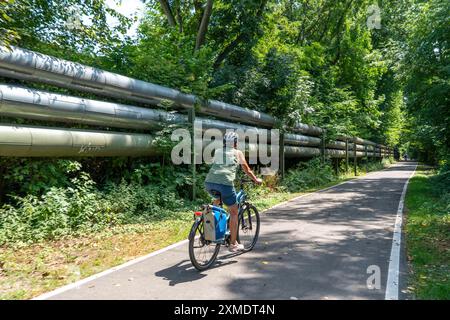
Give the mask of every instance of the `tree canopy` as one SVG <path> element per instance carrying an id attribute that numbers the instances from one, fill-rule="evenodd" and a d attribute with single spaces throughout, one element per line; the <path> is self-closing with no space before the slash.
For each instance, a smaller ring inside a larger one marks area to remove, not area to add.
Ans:
<path id="1" fill-rule="evenodd" d="M 325 127 L 332 134 L 352 134 L 412 152 L 431 161 L 448 159 L 450 111 L 449 104 L 449 21 L 450 3 L 445 0 L 381 0 L 377 3 L 369 0 L 259 0 L 251 1 L 229 0 L 149 0 L 139 26 L 137 39 L 127 38 L 126 33 L 132 21 L 109 7 L 105 0 L 70 0 L 52 1 L 30 0 L 8 0 L 0 3 L 0 31 L 2 44 L 12 44 L 105 68 L 109 70 L 207 97 L 270 113 L 288 123 L 299 121 Z M 120 23 L 113 28 L 108 23 L 108 16 L 115 17 Z"/>

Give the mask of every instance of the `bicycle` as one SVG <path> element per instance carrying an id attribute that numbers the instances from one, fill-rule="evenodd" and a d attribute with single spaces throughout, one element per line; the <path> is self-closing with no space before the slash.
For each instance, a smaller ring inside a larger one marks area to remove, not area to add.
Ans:
<path id="1" fill-rule="evenodd" d="M 213 265 L 219 253 L 221 245 L 230 246 L 230 237 L 229 222 L 230 214 L 223 209 L 223 205 L 220 193 L 216 191 L 216 195 L 219 196 L 220 202 L 219 206 L 209 205 L 204 205 L 201 211 L 194 212 L 194 221 L 189 236 L 189 253 L 190 259 L 193 265 L 197 270 L 202 271 L 207 269 Z M 249 183 L 253 181 L 240 179 L 240 190 L 237 194 L 238 214 L 238 228 L 237 241 L 244 245 L 244 252 L 252 251 L 258 239 L 260 228 L 260 219 L 258 210 L 255 206 L 248 202 L 248 197 L 243 187 L 245 183 Z M 207 210 L 218 210 L 226 214 L 227 221 L 225 235 L 223 239 L 219 239 L 215 241 L 206 240 L 204 232 L 204 216 Z M 196 248 L 199 252 L 195 252 Z"/>

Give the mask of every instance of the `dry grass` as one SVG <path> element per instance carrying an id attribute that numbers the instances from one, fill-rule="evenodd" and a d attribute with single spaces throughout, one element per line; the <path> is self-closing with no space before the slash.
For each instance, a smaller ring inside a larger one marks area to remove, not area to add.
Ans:
<path id="1" fill-rule="evenodd" d="M 70 238 L 40 243 L 17 249 L 5 248 L 0 248 L 0 299 L 28 299 L 56 288 L 89 276 L 164 247 L 175 242 L 186 239 L 192 221 L 172 221 L 155 225 L 134 225 L 117 228 L 95 235 L 86 236 L 79 238 Z"/>

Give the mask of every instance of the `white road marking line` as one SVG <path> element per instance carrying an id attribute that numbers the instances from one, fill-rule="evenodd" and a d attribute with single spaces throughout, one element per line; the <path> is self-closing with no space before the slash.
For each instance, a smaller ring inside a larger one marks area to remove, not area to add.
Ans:
<path id="1" fill-rule="evenodd" d="M 82 285 L 111 273 L 122 269 L 140 262 L 169 250 L 182 245 L 189 241 L 186 239 L 156 251 L 144 256 L 135 259 L 127 262 L 123 264 L 93 275 L 89 277 L 67 285 L 59 288 L 50 292 L 46 293 L 32 299 L 33 300 L 45 300 L 54 296 L 62 293 L 72 289 L 78 289 Z"/>
<path id="2" fill-rule="evenodd" d="M 403 215 L 404 202 L 409 181 L 413 177 L 418 165 L 416 164 L 413 172 L 408 179 L 404 185 L 399 204 L 394 228 L 393 239 L 389 263 L 388 272 L 387 284 L 386 285 L 385 300 L 398 300 L 399 290 L 399 273 L 400 263 L 401 241 L 401 231 L 403 219 L 402 215 Z"/>
<path id="3" fill-rule="evenodd" d="M 121 265 L 111 268 L 99 273 L 93 275 L 89 277 L 64 286 L 43 294 L 30 300 L 45 300 L 67 291 L 73 289 L 79 289 L 81 285 L 85 284 L 89 282 L 109 274 L 135 264 L 162 253 L 182 245 L 190 241 L 187 239 L 161 249 L 144 256 L 129 261 Z M 285 201 L 263 211 L 261 213 L 265 212 L 278 207 L 287 203 L 313 194 L 323 192 L 335 188 L 339 186 L 359 179 L 365 177 L 369 174 L 379 172 L 375 171 L 366 174 L 366 175 L 354 178 L 329 187 L 312 192 L 304 194 L 289 200 Z M 383 171 L 389 168 L 386 168 L 378 171 Z"/>

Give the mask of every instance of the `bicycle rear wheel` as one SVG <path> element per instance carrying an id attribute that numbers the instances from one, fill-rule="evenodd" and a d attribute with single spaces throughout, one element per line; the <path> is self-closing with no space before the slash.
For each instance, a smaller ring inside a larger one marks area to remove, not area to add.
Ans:
<path id="1" fill-rule="evenodd" d="M 239 215 L 238 223 L 238 233 L 237 238 L 238 242 L 244 245 L 244 251 L 248 251 L 252 250 L 258 240 L 260 228 L 260 218 L 259 213 L 255 206 L 246 203 L 242 210 L 242 214 Z"/>
<path id="2" fill-rule="evenodd" d="M 189 235 L 189 253 L 190 259 L 192 263 L 197 270 L 202 271 L 208 269 L 215 261 L 219 252 L 220 248 L 220 244 L 205 240 L 204 238 L 203 219 L 199 219 L 194 222 Z"/>

